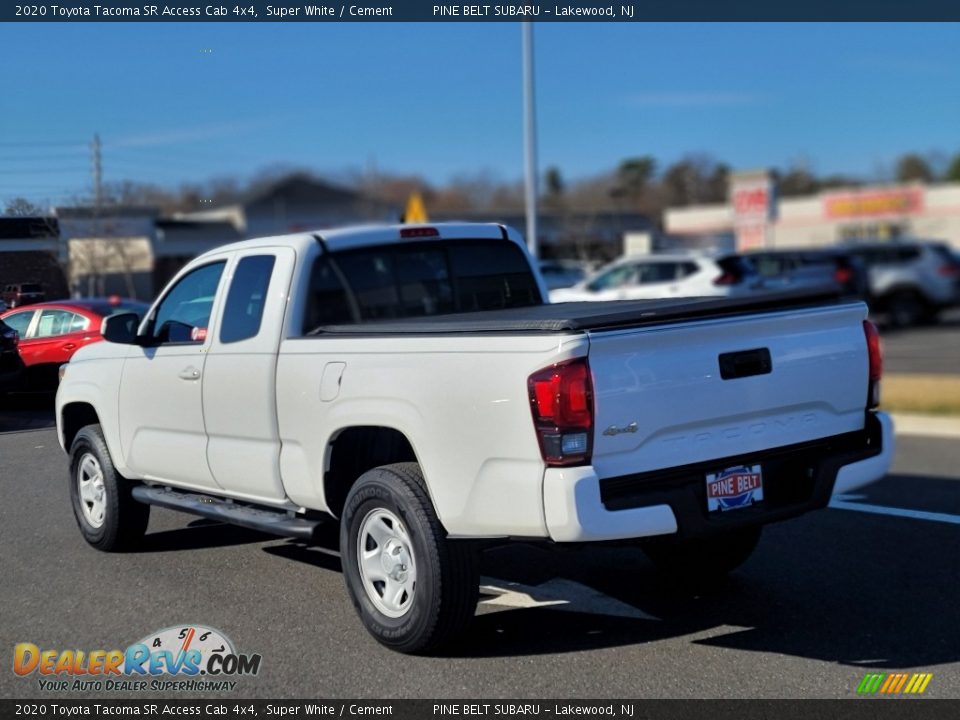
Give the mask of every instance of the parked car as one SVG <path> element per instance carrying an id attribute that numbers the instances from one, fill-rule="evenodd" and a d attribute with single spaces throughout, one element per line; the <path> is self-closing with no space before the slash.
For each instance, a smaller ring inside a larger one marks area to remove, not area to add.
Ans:
<path id="1" fill-rule="evenodd" d="M 586 272 L 583 266 L 571 261 L 551 260 L 540 260 L 539 265 L 540 272 L 548 291 L 570 287 L 580 282 L 585 278 Z"/>
<path id="2" fill-rule="evenodd" d="M 19 353 L 24 366 L 22 389 L 30 390 L 55 389 L 58 365 L 68 361 L 79 348 L 102 339 L 101 328 L 103 319 L 118 313 L 133 312 L 143 314 L 150 306 L 138 301 L 113 297 L 38 303 L 13 309 L 1 314 L 0 319 L 19 333 Z"/>
<path id="3" fill-rule="evenodd" d="M 868 280 L 866 270 L 862 262 L 847 249 L 830 247 L 817 249 L 805 248 L 782 248 L 751 251 L 744 256 L 754 267 L 768 289 L 808 286 L 833 286 L 842 294 L 865 299 L 868 293 Z"/>
<path id="4" fill-rule="evenodd" d="M 84 541 L 102 551 L 134 550 L 147 529 L 151 504 L 310 541 L 321 522 L 339 523 L 340 554 L 347 591 L 360 619 L 374 638 L 395 651 L 420 652 L 452 642 L 473 617 L 478 597 L 480 548 L 518 538 L 577 544 L 615 541 L 644 550 L 665 573 L 698 583 L 718 579 L 748 559 L 765 525 L 827 506 L 834 493 L 846 493 L 885 475 L 893 453 L 892 423 L 877 407 L 881 369 L 879 338 L 861 301 L 823 302 L 805 292 L 639 302 L 546 304 L 545 288 L 518 232 L 498 224 L 358 227 L 245 241 L 210 250 L 183 267 L 145 315 L 119 314 L 104 321 L 105 341 L 82 348 L 63 369 L 55 405 L 59 443 L 69 457 L 71 507 Z M 693 263 L 715 282 L 742 267 Z"/>
<path id="5" fill-rule="evenodd" d="M 2 295 L 3 300 L 8 308 L 14 308 L 38 302 L 44 301 L 46 296 L 41 284 L 34 283 L 23 283 L 5 285 Z"/>
<path id="6" fill-rule="evenodd" d="M 944 243 L 932 241 L 898 241 L 882 243 L 848 244 L 843 248 L 863 263 L 867 270 L 868 284 L 868 300 L 871 310 L 886 314 L 890 326 L 905 327 L 925 321 L 934 321 L 942 310 L 960 304 L 960 265 L 948 246 Z"/>
<path id="7" fill-rule="evenodd" d="M 560 289 L 550 293 L 550 302 L 597 301 L 683 297 L 727 297 L 748 294 L 761 289 L 760 279 L 753 267 L 739 255 L 731 254 L 713 256 L 686 254 L 657 254 L 638 256 L 627 256 L 603 267 L 590 277 L 568 289 Z"/>
<path id="8" fill-rule="evenodd" d="M 18 387 L 22 370 L 22 363 L 18 352 L 19 336 L 18 332 L 0 319 L 0 395 Z"/>

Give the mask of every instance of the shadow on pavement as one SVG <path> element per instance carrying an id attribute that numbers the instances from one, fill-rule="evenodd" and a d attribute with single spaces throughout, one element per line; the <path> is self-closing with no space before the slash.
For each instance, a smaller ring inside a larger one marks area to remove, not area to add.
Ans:
<path id="1" fill-rule="evenodd" d="M 55 426 L 55 416 L 54 409 L 55 393 L 16 393 L 0 397 L 0 434 L 50 428 Z"/>
<path id="2" fill-rule="evenodd" d="M 930 667 L 960 661 L 960 626 L 956 622 L 956 589 L 960 584 L 960 535 L 952 525 L 826 509 L 800 519 L 767 528 L 756 554 L 724 584 L 699 593 L 685 592 L 665 583 L 639 549 L 628 546 L 561 547 L 518 543 L 486 550 L 482 555 L 481 572 L 485 582 L 504 589 L 519 588 L 532 605 L 556 596 L 556 587 L 571 589 L 566 610 L 542 606 L 516 608 L 483 602 L 466 636 L 440 657 L 489 657 L 532 656 L 653 643 L 658 640 L 679 639 L 695 644 L 816 659 L 853 667 L 901 669 Z M 262 546 L 263 552 L 339 574 L 337 524 L 322 527 L 315 542 L 284 541 L 261 533 L 201 521 L 196 527 L 155 533 L 147 537 L 147 551 L 162 551 L 279 540 Z M 605 607 L 629 607 L 639 611 L 634 618 L 604 611 Z M 554 589 L 540 597 L 540 586 L 547 584 Z"/>
<path id="3" fill-rule="evenodd" d="M 136 551 L 146 553 L 179 551 L 239 545 L 275 540 L 275 536 L 245 528 L 201 519 L 193 522 L 186 528 L 147 533 L 141 545 Z"/>

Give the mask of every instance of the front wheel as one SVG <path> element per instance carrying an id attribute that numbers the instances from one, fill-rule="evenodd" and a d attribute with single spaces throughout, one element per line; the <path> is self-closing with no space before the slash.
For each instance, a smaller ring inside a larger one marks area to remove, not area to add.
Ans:
<path id="1" fill-rule="evenodd" d="M 71 502 L 78 527 L 87 543 L 102 551 L 117 552 L 133 549 L 142 538 L 148 525 L 150 507 L 135 500 L 131 494 L 133 483 L 120 475 L 115 469 L 99 425 L 88 425 L 78 432 L 72 444 L 70 454 L 70 488 Z"/>
<path id="2" fill-rule="evenodd" d="M 373 469 L 362 475 L 349 492 L 341 520 L 340 543 L 344 577 L 352 602 L 365 627 L 376 640 L 389 648 L 406 653 L 424 652 L 440 647 L 461 633 L 473 617 L 478 597 L 479 576 L 477 550 L 471 542 L 449 540 L 432 507 L 419 466 L 414 463 L 399 463 Z"/>
<path id="3" fill-rule="evenodd" d="M 643 550 L 661 573 L 676 584 L 694 587 L 719 583 L 731 572 L 745 562 L 756 548 L 761 534 L 761 526 L 749 526 L 702 538 L 679 540 L 669 536 L 648 539 L 642 543 Z"/>

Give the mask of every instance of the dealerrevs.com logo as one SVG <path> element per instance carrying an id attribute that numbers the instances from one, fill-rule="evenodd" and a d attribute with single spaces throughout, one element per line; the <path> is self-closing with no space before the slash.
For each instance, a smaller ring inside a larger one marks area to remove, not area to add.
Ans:
<path id="1" fill-rule="evenodd" d="M 123 649 L 101 650 L 43 649 L 30 642 L 18 643 L 14 648 L 13 671 L 20 676 L 37 676 L 38 689 L 45 691 L 205 691 L 233 691 L 237 684 L 236 677 L 258 675 L 262 655 L 237 653 L 233 644 L 221 631 L 201 625 L 185 625 L 164 628 Z"/>

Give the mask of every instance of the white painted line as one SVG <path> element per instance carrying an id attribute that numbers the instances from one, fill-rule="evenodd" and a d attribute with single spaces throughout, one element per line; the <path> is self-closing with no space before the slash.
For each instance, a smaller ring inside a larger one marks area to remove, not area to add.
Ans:
<path id="1" fill-rule="evenodd" d="M 481 592 L 495 596 L 480 601 L 482 605 L 499 606 L 511 609 L 546 607 L 555 610 L 659 621 L 659 619 L 633 606 L 606 595 L 592 588 L 564 578 L 555 578 L 536 586 L 532 586 L 485 577 L 481 579 Z"/>
<path id="2" fill-rule="evenodd" d="M 896 413 L 892 415 L 894 426 L 896 435 L 933 437 L 940 438 L 960 438 L 960 418 L 954 417 L 921 415 L 905 413 Z"/>
<path id="3" fill-rule="evenodd" d="M 829 504 L 830 508 L 873 514 L 877 514 L 951 524 L 960 525 L 960 515 L 915 510 L 851 502 L 834 498 Z"/>

